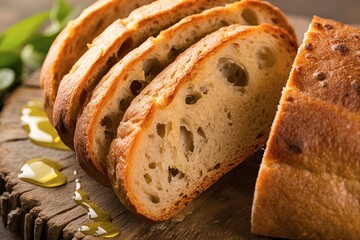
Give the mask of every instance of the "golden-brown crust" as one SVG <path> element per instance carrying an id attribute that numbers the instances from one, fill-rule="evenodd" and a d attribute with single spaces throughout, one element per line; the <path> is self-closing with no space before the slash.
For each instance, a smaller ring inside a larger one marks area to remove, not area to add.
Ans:
<path id="1" fill-rule="evenodd" d="M 116 51 L 117 45 L 121 45 L 126 40 L 129 35 L 129 31 L 123 24 L 121 20 L 118 20 L 113 23 L 93 42 L 93 46 L 87 51 L 71 69 L 70 73 L 63 78 L 59 86 L 59 90 L 54 104 L 53 119 L 53 123 L 59 134 L 59 135 L 64 143 L 71 148 L 73 148 L 73 133 L 75 129 L 77 114 L 76 114 L 79 110 L 79 106 L 87 101 L 87 93 L 93 89 L 87 89 L 87 86 L 77 87 L 78 83 L 77 79 L 82 79 L 85 75 L 89 74 L 87 70 L 93 65 L 105 65 L 108 59 L 105 57 L 100 57 L 106 52 L 112 52 Z M 122 33 L 120 38 L 118 38 L 111 32 Z M 107 38 L 102 38 L 100 37 L 105 34 L 110 37 Z"/>
<path id="2" fill-rule="evenodd" d="M 112 96 L 122 88 L 122 80 L 134 67 L 134 63 L 138 62 L 140 58 L 145 58 L 156 47 L 153 45 L 158 43 L 149 38 L 145 43 L 140 46 L 124 57 L 124 59 L 114 66 L 110 71 L 101 81 L 98 85 L 89 103 L 77 122 L 74 139 L 75 149 L 78 161 L 88 174 L 104 184 L 103 179 L 107 179 L 106 166 L 99 162 L 106 162 L 106 159 L 99 159 L 94 152 L 96 149 L 95 144 L 97 144 L 94 128 L 98 128 L 101 117 L 101 113 L 109 104 L 113 104 Z M 204 24 L 208 23 L 212 18 L 218 21 L 230 19 L 234 14 L 243 12 L 244 9 L 252 9 L 256 12 L 261 12 L 269 23 L 275 23 L 279 26 L 289 31 L 290 28 L 290 34 L 294 34 L 291 30 L 292 28 L 287 21 L 281 12 L 268 3 L 251 0 L 246 0 L 227 5 L 226 7 L 213 8 L 200 14 L 190 16 L 185 18 L 179 23 L 161 33 L 162 41 L 169 41 L 172 37 L 177 36 L 178 32 L 184 31 L 192 25 Z M 296 39 L 295 34 L 291 38 Z"/>
<path id="3" fill-rule="evenodd" d="M 119 127 L 117 139 L 114 140 L 110 150 L 108 162 L 108 172 L 110 181 L 116 193 L 127 208 L 138 214 L 156 221 L 161 221 L 169 218 L 179 211 L 192 199 L 212 184 L 220 177 L 256 150 L 255 148 L 251 148 L 227 166 L 222 166 L 217 173 L 209 177 L 208 181 L 204 181 L 200 186 L 191 190 L 187 197 L 182 200 L 179 206 L 175 206 L 170 210 L 157 216 L 150 216 L 145 214 L 142 210 L 142 205 L 138 203 L 133 192 L 129 191 L 129 169 L 132 169 L 134 150 L 136 147 L 138 139 L 143 131 L 149 126 L 155 113 L 160 109 L 170 104 L 177 92 L 187 81 L 191 81 L 197 73 L 199 66 L 205 62 L 207 58 L 232 41 L 239 38 L 243 38 L 255 32 L 271 31 L 277 37 L 284 36 L 284 47 L 296 51 L 295 45 L 296 45 L 288 33 L 281 29 L 268 24 L 264 24 L 256 27 L 246 27 L 237 25 L 233 25 L 229 27 L 223 28 L 199 41 L 198 43 L 192 46 L 182 54 L 146 88 L 140 94 L 132 103 L 125 115 L 122 122 Z M 255 144 L 261 147 L 265 141 L 265 137 Z"/>
<path id="4" fill-rule="evenodd" d="M 278 8 L 265 1 L 253 0 L 249 0 L 249 4 L 255 7 L 259 7 L 264 9 L 263 11 L 269 10 L 271 11 L 273 16 L 272 20 L 272 24 L 274 24 L 283 28 L 287 31 L 292 39 L 292 42 L 297 46 L 298 46 L 298 42 L 297 37 L 295 31 L 293 27 L 288 21 L 284 13 Z"/>
<path id="5" fill-rule="evenodd" d="M 133 9 L 152 1 L 154 0 L 139 0 L 133 1 L 131 5 L 125 0 L 103 0 L 96 2 L 82 12 L 82 14 L 77 18 L 69 23 L 66 27 L 58 36 L 52 45 L 48 53 L 41 70 L 40 83 L 43 90 L 44 108 L 50 120 L 52 120 L 53 105 L 56 97 L 59 84 L 64 75 L 67 74 L 73 65 L 87 49 L 87 44 L 93 42 L 91 41 L 111 23 L 118 18 L 127 16 Z"/>
<path id="6" fill-rule="evenodd" d="M 353 36 L 358 34 L 358 30 L 333 21 L 314 17 L 306 39 L 300 49 L 286 88 L 281 99 L 280 106 L 272 127 L 265 154 L 256 185 L 252 215 L 252 231 L 257 234 L 269 236 L 296 239 L 357 239 L 360 234 L 360 174 L 360 140 L 360 97 L 350 83 L 359 75 L 360 62 L 356 52 L 360 46 L 360 42 Z M 333 47 L 336 42 L 340 41 L 338 37 L 342 37 L 341 44 L 346 47 Z"/>
<path id="7" fill-rule="evenodd" d="M 142 43 L 148 37 L 152 35 L 156 35 L 160 30 L 170 26 L 186 16 L 200 12 L 205 9 L 236 1 L 234 0 L 159 0 L 132 12 L 128 18 L 114 22 L 100 35 L 95 39 L 90 48 L 77 62 L 72 68 L 70 72 L 62 80 L 59 86 L 58 95 L 54 103 L 53 116 L 53 124 L 58 131 L 60 137 L 67 146 L 73 149 L 73 138 L 75 130 L 77 118 L 95 86 L 114 64 L 125 54 Z M 118 32 L 117 28 L 122 28 Z"/>

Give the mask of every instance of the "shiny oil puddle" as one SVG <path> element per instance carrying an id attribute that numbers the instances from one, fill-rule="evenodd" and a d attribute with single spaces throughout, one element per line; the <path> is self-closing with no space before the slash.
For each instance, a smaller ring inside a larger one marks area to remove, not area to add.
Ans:
<path id="1" fill-rule="evenodd" d="M 26 131 L 31 142 L 42 147 L 46 147 L 64 150 L 70 150 L 61 140 L 57 132 L 54 127 L 50 123 L 46 114 L 43 109 L 41 101 L 33 100 L 28 102 L 22 107 L 21 112 L 21 116 L 22 128 Z"/>
<path id="2" fill-rule="evenodd" d="M 70 150 L 61 140 L 56 131 L 49 121 L 40 101 L 33 100 L 28 102 L 23 107 L 21 110 L 21 117 L 22 127 L 28 134 L 30 141 L 36 145 L 63 150 Z M 78 178 L 76 181 L 76 189 L 73 195 L 74 202 L 86 209 L 89 219 L 93 221 L 91 223 L 83 225 L 78 230 L 87 235 L 91 235 L 104 238 L 109 238 L 114 237 L 120 234 L 120 229 L 111 223 L 111 216 L 95 204 L 91 202 L 86 192 L 82 190 L 81 184 Z M 22 180 L 35 185 L 43 187 L 55 187 L 65 185 L 68 178 L 59 171 L 63 168 L 61 164 L 53 160 L 42 158 L 35 158 L 27 161 L 21 165 L 18 176 Z M 77 175 L 77 171 L 74 171 L 74 175 Z"/>
<path id="3" fill-rule="evenodd" d="M 114 237 L 120 234 L 120 229 L 111 223 L 111 218 L 110 214 L 101 209 L 100 207 L 95 204 L 91 202 L 86 192 L 82 190 L 82 186 L 78 178 L 75 182 L 76 184 L 76 188 L 73 194 L 73 198 L 75 203 L 83 207 L 87 212 L 89 219 L 93 221 L 93 222 L 81 226 L 78 230 L 85 234 L 96 236 L 104 238 L 109 238 Z"/>
<path id="4" fill-rule="evenodd" d="M 64 185 L 67 181 L 67 177 L 60 172 L 62 165 L 55 161 L 49 159 L 41 158 L 32 159 L 27 161 L 21 165 L 18 175 L 18 178 L 29 183 L 39 186 L 44 187 L 56 187 Z"/>

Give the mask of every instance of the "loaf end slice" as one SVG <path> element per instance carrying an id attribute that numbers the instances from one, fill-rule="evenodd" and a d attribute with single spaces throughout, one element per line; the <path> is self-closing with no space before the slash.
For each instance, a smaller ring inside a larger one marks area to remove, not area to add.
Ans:
<path id="1" fill-rule="evenodd" d="M 360 116 L 357 110 L 360 105 L 360 95 L 356 96 L 356 90 L 351 83 L 356 78 L 353 74 L 357 72 L 360 66 L 359 58 L 353 51 L 360 47 L 360 42 L 354 36 L 360 31 L 333 21 L 314 17 L 311 25 L 297 56 L 286 89 L 283 94 L 278 112 L 274 121 L 263 160 L 257 180 L 252 211 L 252 232 L 261 235 L 293 239 L 357 239 L 360 235 L 360 174 Z M 341 50 L 334 46 L 334 41 L 340 41 Z M 341 40 L 337 36 L 345 36 Z"/>
<path id="2" fill-rule="evenodd" d="M 352 27 L 336 21 L 325 19 L 315 16 L 312 21 L 309 31 L 306 33 L 304 41 L 297 56 L 294 69 L 288 85 L 298 89 L 304 94 L 349 110 L 360 115 L 360 104 L 359 100 L 360 94 L 360 29 Z"/>
<path id="3" fill-rule="evenodd" d="M 291 65 L 296 53 L 296 44 L 286 31 L 271 25 L 265 24 L 255 27 L 246 27 L 235 25 L 221 29 L 209 35 L 195 44 L 183 53 L 145 88 L 129 107 L 119 127 L 117 137 L 112 143 L 109 155 L 108 172 L 111 183 L 124 205 L 134 212 L 148 219 L 159 221 L 168 219 L 184 208 L 186 204 L 197 196 L 225 174 L 261 147 L 265 143 L 281 92 L 290 71 Z"/>

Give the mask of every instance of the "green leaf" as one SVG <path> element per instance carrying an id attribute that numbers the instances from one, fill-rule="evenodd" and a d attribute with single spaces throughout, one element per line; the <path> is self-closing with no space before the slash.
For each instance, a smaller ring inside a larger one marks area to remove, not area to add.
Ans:
<path id="1" fill-rule="evenodd" d="M 21 54 L 21 58 L 25 65 L 30 68 L 32 69 L 36 69 L 40 68 L 42 64 L 45 59 L 46 55 L 46 53 L 39 51 L 36 50 L 34 46 L 35 45 L 28 44 L 22 49 Z"/>
<path id="2" fill-rule="evenodd" d="M 2 33 L 0 33 L 0 44 L 1 46 L 1 42 L 2 42 L 4 38 L 4 34 Z"/>
<path id="3" fill-rule="evenodd" d="M 16 75 L 14 70 L 7 68 L 2 68 L 4 69 L 0 69 L 0 95 L 3 95 L 14 83 L 16 79 Z"/>
<path id="4" fill-rule="evenodd" d="M 47 53 L 51 46 L 53 42 L 56 38 L 58 34 L 58 32 L 50 35 L 44 34 L 40 34 L 33 37 L 28 43 L 28 44 L 33 45 L 33 46 L 35 50 L 40 52 Z"/>
<path id="5" fill-rule="evenodd" d="M 68 3 L 66 0 L 57 0 L 52 8 L 50 12 L 50 16 L 49 17 L 52 22 L 56 22 L 59 23 L 60 26 L 62 26 L 68 22 L 69 18 L 69 17 L 72 13 L 73 9 Z"/>
<path id="6" fill-rule="evenodd" d="M 22 61 L 20 57 L 20 53 L 18 51 L 12 50 L 0 50 L 0 69 L 5 68 L 9 68 L 14 70 L 16 74 L 17 79 L 21 79 L 23 71 L 23 65 Z"/>
<path id="7" fill-rule="evenodd" d="M 66 0 L 57 0 L 54 4 L 50 12 L 49 19 L 50 17 L 51 23 L 43 32 L 44 34 L 48 35 L 52 35 L 57 34 L 65 27 L 69 20 L 73 18 L 75 13 L 74 9 L 70 6 Z"/>
<path id="8" fill-rule="evenodd" d="M 6 30 L 3 34 L 0 44 L 0 49 L 17 49 L 24 45 L 43 24 L 47 20 L 49 16 L 49 12 L 44 12 L 37 14 L 23 20 L 15 24 Z"/>
<path id="9" fill-rule="evenodd" d="M 0 68 L 7 68 L 11 67 L 15 65 L 20 61 L 21 61 L 19 54 L 19 52 L 14 50 L 1 50 L 0 48 Z"/>

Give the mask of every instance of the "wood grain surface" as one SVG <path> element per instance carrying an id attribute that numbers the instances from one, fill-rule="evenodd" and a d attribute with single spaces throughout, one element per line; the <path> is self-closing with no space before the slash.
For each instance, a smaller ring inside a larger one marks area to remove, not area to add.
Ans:
<path id="1" fill-rule="evenodd" d="M 114 224 L 120 228 L 123 233 L 115 239 L 268 239 L 268 238 L 252 235 L 250 231 L 250 217 L 253 194 L 256 178 L 262 155 L 262 150 L 254 155 L 225 176 L 190 204 L 179 214 L 171 220 L 165 222 L 154 224 L 145 221 L 133 215 L 126 210 L 111 190 L 98 184 L 87 176 L 76 164 L 74 153 L 66 151 L 55 150 L 34 145 L 28 141 L 25 131 L 21 129 L 19 113 L 21 106 L 31 99 L 41 99 L 41 94 L 38 84 L 38 75 L 35 73 L 24 82 L 8 99 L 0 116 L 0 211 L 3 222 L 8 230 L 16 233 L 26 239 L 97 239 L 91 236 L 86 236 L 76 230 L 80 226 L 88 221 L 85 210 L 73 202 L 72 194 L 75 189 L 75 177 L 72 172 L 77 169 L 81 183 L 91 200 L 110 213 L 113 219 Z M 41 188 L 22 181 L 17 178 L 18 169 L 25 160 L 42 157 L 58 160 L 65 167 L 62 171 L 68 178 L 68 183 L 64 186 L 56 188 Z M 300 40 L 311 19 L 291 18 Z"/>

